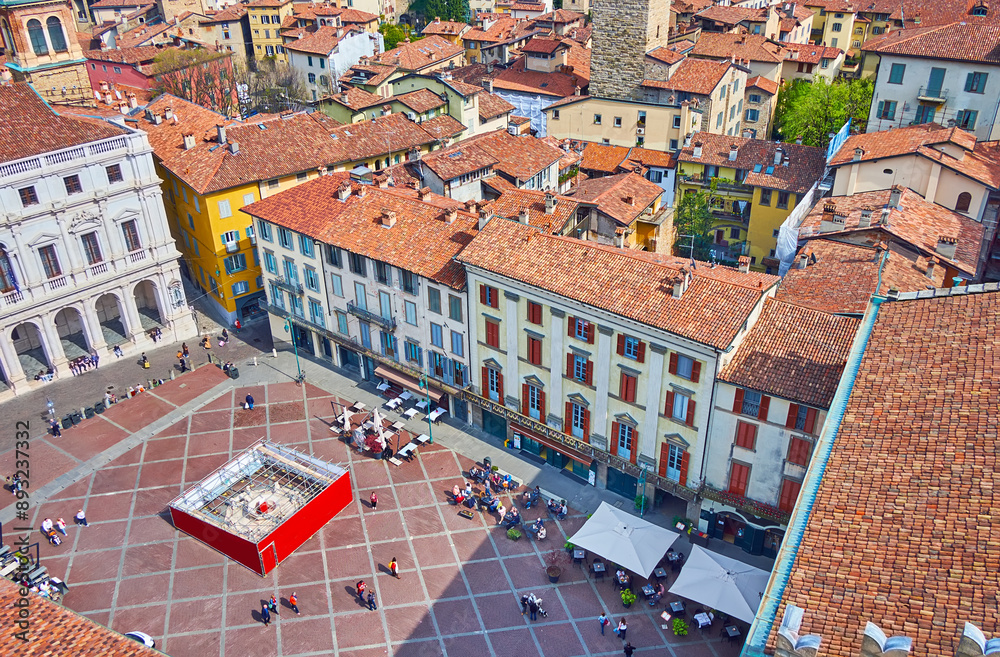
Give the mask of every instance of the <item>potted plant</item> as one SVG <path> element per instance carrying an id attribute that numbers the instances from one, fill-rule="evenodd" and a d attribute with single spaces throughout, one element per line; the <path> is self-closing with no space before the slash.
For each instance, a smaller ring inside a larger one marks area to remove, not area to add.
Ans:
<path id="1" fill-rule="evenodd" d="M 572 554 L 572 553 L 575 548 L 575 547 L 572 543 L 567 541 L 564 545 L 564 548 L 568 554 Z"/>
<path id="2" fill-rule="evenodd" d="M 520 539 L 523 535 L 521 531 L 514 527 L 511 527 L 507 532 L 507 537 L 510 539 L 515 541 Z"/>
<path id="3" fill-rule="evenodd" d="M 686 636 L 688 633 L 688 624 L 683 620 L 679 618 L 673 618 L 673 632 L 675 636 Z"/>
<path id="4" fill-rule="evenodd" d="M 636 510 L 649 510 L 650 506 L 650 502 L 648 496 L 641 494 L 637 495 L 634 501 L 634 506 Z"/>
<path id="5" fill-rule="evenodd" d="M 635 594 L 629 589 L 623 589 L 621 592 L 621 597 L 623 604 L 625 608 L 629 608 L 637 599 Z"/>
<path id="6" fill-rule="evenodd" d="M 563 569 L 570 564 L 569 558 L 565 552 L 553 551 L 548 554 L 546 558 L 546 573 L 551 583 L 557 583 Z"/>

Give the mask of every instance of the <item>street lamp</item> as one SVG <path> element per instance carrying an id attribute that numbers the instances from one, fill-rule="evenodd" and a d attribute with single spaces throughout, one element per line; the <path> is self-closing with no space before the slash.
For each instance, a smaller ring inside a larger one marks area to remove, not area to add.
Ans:
<path id="1" fill-rule="evenodd" d="M 428 431 L 429 443 L 433 445 L 433 423 L 430 418 L 431 406 L 429 392 L 429 386 L 426 374 L 422 373 L 419 379 L 419 385 L 425 392 L 427 407 Z"/>
<path id="2" fill-rule="evenodd" d="M 290 318 L 286 318 L 284 328 L 290 335 L 293 351 L 295 355 L 297 370 L 298 374 L 296 379 L 299 383 L 305 379 L 301 368 L 297 350 L 295 335 L 292 331 L 292 326 Z"/>

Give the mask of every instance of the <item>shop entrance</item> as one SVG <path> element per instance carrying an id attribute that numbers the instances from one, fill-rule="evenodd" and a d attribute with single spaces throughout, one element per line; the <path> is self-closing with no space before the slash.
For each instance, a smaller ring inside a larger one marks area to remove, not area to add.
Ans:
<path id="1" fill-rule="evenodd" d="M 621 471 L 608 467 L 607 488 L 608 490 L 633 500 L 637 494 L 638 479 Z"/>
<path id="2" fill-rule="evenodd" d="M 505 419 L 488 411 L 483 410 L 483 430 L 488 434 L 502 440 L 506 439 L 507 435 L 507 423 Z"/>

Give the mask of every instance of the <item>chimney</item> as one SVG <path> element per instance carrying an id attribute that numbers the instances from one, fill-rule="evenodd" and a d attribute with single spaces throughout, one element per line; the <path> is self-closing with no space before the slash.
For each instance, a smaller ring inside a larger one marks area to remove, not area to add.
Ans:
<path id="1" fill-rule="evenodd" d="M 579 87 L 578 85 L 574 87 L 574 95 L 576 96 L 580 96 L 582 91 L 580 85 Z"/>
<path id="2" fill-rule="evenodd" d="M 158 112 L 154 113 L 153 112 L 152 119 L 154 124 L 159 126 L 162 122 L 162 115 Z"/>
<path id="3" fill-rule="evenodd" d="M 736 161 L 738 154 L 738 147 L 736 144 L 732 144 L 730 148 L 729 157 L 729 161 Z"/>
<path id="4" fill-rule="evenodd" d="M 807 268 L 809 259 L 809 254 L 806 252 L 801 252 L 798 257 L 798 268 L 803 269 Z"/>
<path id="5" fill-rule="evenodd" d="M 367 193 L 367 184 L 363 184 L 359 185 L 355 193 L 358 198 L 364 198 Z"/>
<path id="6" fill-rule="evenodd" d="M 529 213 L 527 209 L 523 209 L 519 211 L 518 221 L 523 224 L 529 224 Z"/>
<path id="7" fill-rule="evenodd" d="M 395 226 L 396 222 L 396 214 L 394 211 L 384 208 L 383 207 L 381 217 L 381 225 L 386 228 L 391 228 Z"/>
<path id="8" fill-rule="evenodd" d="M 348 102 L 348 92 L 346 91 L 342 91 L 340 95 L 340 99 L 342 103 L 347 104 Z"/>
<path id="9" fill-rule="evenodd" d="M 775 165 L 780 165 L 782 161 L 784 153 L 783 152 L 783 148 L 779 145 L 775 150 L 774 158 L 773 163 Z"/>
<path id="10" fill-rule="evenodd" d="M 894 186 L 891 190 L 889 200 L 889 207 L 898 209 L 902 191 L 898 186 Z"/>
<path id="11" fill-rule="evenodd" d="M 949 260 L 954 260 L 956 253 L 958 238 L 946 236 L 939 236 L 937 246 L 936 253 L 943 258 Z"/>
<path id="12" fill-rule="evenodd" d="M 492 80 L 484 80 L 483 82 L 485 90 L 489 93 L 493 94 L 493 89 L 494 89 Z"/>
<path id="13" fill-rule="evenodd" d="M 101 93 L 105 93 L 109 91 L 109 86 L 107 81 L 100 81 L 99 85 L 100 87 L 100 91 Z"/>
<path id="14" fill-rule="evenodd" d="M 635 197 L 630 195 L 625 197 L 624 196 L 624 201 L 627 205 L 632 206 L 636 205 L 635 204 Z"/>
<path id="15" fill-rule="evenodd" d="M 678 299 L 682 297 L 683 289 L 683 281 L 675 281 L 672 286 L 672 297 Z"/>
<path id="16" fill-rule="evenodd" d="M 418 190 L 418 199 L 421 201 L 425 201 L 428 197 L 430 195 L 431 191 L 429 187 L 424 187 Z"/>
<path id="17" fill-rule="evenodd" d="M 870 227 L 871 223 L 871 217 L 873 210 L 873 208 L 869 206 L 864 206 L 861 210 L 861 214 L 859 222 L 859 228 L 865 228 Z"/>
<path id="18" fill-rule="evenodd" d="M 350 195 L 351 190 L 351 186 L 350 182 L 345 180 L 337 188 L 336 193 L 338 200 L 347 202 L 346 201 Z"/>
<path id="19" fill-rule="evenodd" d="M 853 161 L 857 162 L 861 160 L 865 152 L 863 148 L 857 147 L 854 150 Z"/>
<path id="20" fill-rule="evenodd" d="M 230 153 L 235 155 L 235 154 L 239 153 L 239 143 L 235 141 L 233 141 L 229 143 L 229 149 Z"/>
<path id="21" fill-rule="evenodd" d="M 699 141 L 694 143 L 693 152 L 693 158 L 701 158 L 702 154 L 702 148 L 703 144 Z"/>
<path id="22" fill-rule="evenodd" d="M 172 107 L 169 106 L 165 108 L 164 113 L 164 117 L 166 120 L 170 120 L 173 116 L 173 112 Z"/>
<path id="23" fill-rule="evenodd" d="M 195 147 L 196 141 L 193 133 L 184 133 L 183 136 L 183 142 L 185 150 L 189 150 Z"/>
<path id="24" fill-rule="evenodd" d="M 491 217 L 489 211 L 485 209 L 480 209 L 479 214 L 477 226 L 477 230 L 482 231 L 487 224 Z"/>
<path id="25" fill-rule="evenodd" d="M 445 211 L 444 218 L 446 224 L 452 224 L 456 221 L 457 217 L 457 208 L 451 208 Z"/>
<path id="26" fill-rule="evenodd" d="M 138 107 L 138 103 L 137 98 L 135 93 L 128 93 L 128 104 L 131 109 L 135 109 Z"/>
<path id="27" fill-rule="evenodd" d="M 224 125 L 220 124 L 216 126 L 217 130 L 217 140 L 219 144 L 225 144 L 227 140 L 226 133 L 226 129 Z"/>
<path id="28" fill-rule="evenodd" d="M 931 279 L 934 280 L 935 266 L 939 260 L 936 257 L 932 256 L 928 261 L 926 272 L 926 276 Z"/>
<path id="29" fill-rule="evenodd" d="M 803 142 L 803 137 L 801 136 L 797 136 L 795 142 L 797 145 L 801 145 Z"/>
<path id="30" fill-rule="evenodd" d="M 833 202 L 825 202 L 823 208 L 823 213 L 820 228 L 821 233 L 831 232 L 837 230 L 842 230 L 844 226 L 842 216 L 837 214 L 836 204 Z M 838 224 L 838 217 L 840 220 Z"/>
<path id="31" fill-rule="evenodd" d="M 554 213 L 555 208 L 557 204 L 557 200 L 554 195 L 550 193 L 546 193 L 545 198 L 545 214 L 550 215 Z"/>
<path id="32" fill-rule="evenodd" d="M 750 267 L 750 256 L 740 256 L 738 259 L 738 267 L 740 272 L 745 273 L 749 273 Z"/>
<path id="33" fill-rule="evenodd" d="M 338 27 L 336 31 L 336 34 L 338 38 L 342 38 L 344 36 L 344 32 L 343 28 L 339 27 Z"/>
<path id="34" fill-rule="evenodd" d="M 782 162 L 782 166 L 787 167 L 789 166 L 790 162 L 790 156 L 786 153 L 783 158 Z"/>

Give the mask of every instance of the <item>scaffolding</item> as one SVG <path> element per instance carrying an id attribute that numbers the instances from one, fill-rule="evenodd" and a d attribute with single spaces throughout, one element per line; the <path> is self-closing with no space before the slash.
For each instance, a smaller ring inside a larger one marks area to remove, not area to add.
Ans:
<path id="1" fill-rule="evenodd" d="M 171 502 L 171 507 L 207 522 L 227 532 L 256 543 L 274 530 L 347 472 L 341 467 L 310 456 L 296 450 L 260 439 L 239 455 L 213 472 L 193 487 Z"/>

